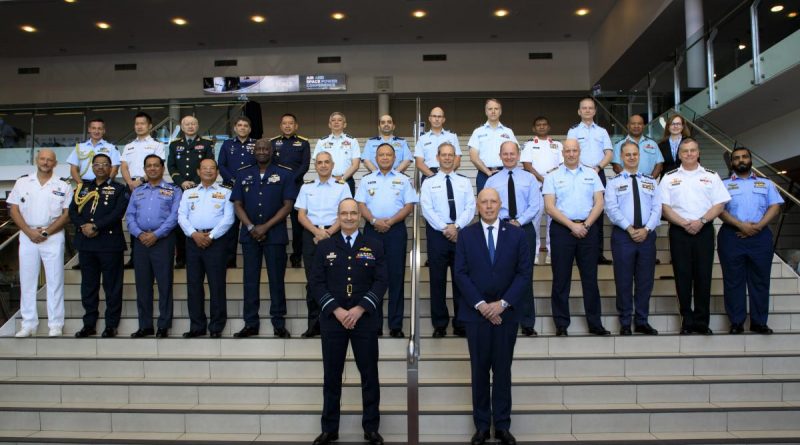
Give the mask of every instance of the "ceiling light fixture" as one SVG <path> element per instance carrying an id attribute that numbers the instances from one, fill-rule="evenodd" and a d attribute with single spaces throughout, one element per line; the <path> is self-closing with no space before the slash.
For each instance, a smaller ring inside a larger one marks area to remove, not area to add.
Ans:
<path id="1" fill-rule="evenodd" d="M 794 18 L 798 16 L 798 12 L 794 11 L 790 12 L 787 15 L 788 18 Z"/>
<path id="2" fill-rule="evenodd" d="M 781 12 L 784 8 L 784 6 L 780 4 L 776 4 L 770 8 L 770 11 L 774 13 Z"/>
<path id="3" fill-rule="evenodd" d="M 256 23 L 262 23 L 266 21 L 266 19 L 264 16 L 258 15 L 254 15 L 250 17 L 251 20 Z"/>
<path id="4" fill-rule="evenodd" d="M 76 0 L 64 0 L 66 3 L 71 4 L 76 3 Z"/>
<path id="5" fill-rule="evenodd" d="M 590 10 L 587 8 L 581 8 L 575 11 L 576 16 L 577 15 L 580 16 L 584 16 L 589 14 Z"/>
<path id="6" fill-rule="evenodd" d="M 335 12 L 331 14 L 331 17 L 335 20 L 342 20 L 346 17 L 344 13 L 339 12 Z"/>
<path id="7" fill-rule="evenodd" d="M 177 17 L 172 19 L 172 23 L 177 24 L 175 25 L 183 26 L 187 24 L 188 23 L 187 20 L 184 19 L 180 17 Z"/>
<path id="8" fill-rule="evenodd" d="M 738 47 L 739 50 L 743 50 L 747 48 L 748 47 L 744 44 L 739 44 Z"/>
<path id="9" fill-rule="evenodd" d="M 423 10 L 416 10 L 412 12 L 412 16 L 416 18 L 424 18 L 427 14 L 427 12 Z"/>
<path id="10" fill-rule="evenodd" d="M 31 33 L 36 32 L 37 30 L 36 28 L 30 25 L 23 25 L 19 28 L 22 30 L 26 32 Z"/>
<path id="11" fill-rule="evenodd" d="M 99 28 L 103 30 L 109 29 L 111 27 L 110 24 L 109 24 L 105 22 L 97 22 L 96 25 Z"/>
<path id="12" fill-rule="evenodd" d="M 493 14 L 497 17 L 505 17 L 509 14 L 509 10 L 505 9 L 496 9 Z"/>

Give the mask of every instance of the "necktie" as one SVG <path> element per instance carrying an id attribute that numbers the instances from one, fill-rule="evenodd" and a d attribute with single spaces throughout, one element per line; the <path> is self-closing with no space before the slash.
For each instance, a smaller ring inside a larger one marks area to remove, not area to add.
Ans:
<path id="1" fill-rule="evenodd" d="M 515 187 L 512 175 L 513 171 L 509 171 L 507 189 L 508 187 L 509 211 L 509 219 L 517 219 L 517 207 L 515 191 Z"/>
<path id="2" fill-rule="evenodd" d="M 446 175 L 446 189 L 449 208 L 449 215 L 451 222 L 455 222 L 457 217 L 454 197 L 454 193 L 451 181 L 449 175 Z"/>
<path id="3" fill-rule="evenodd" d="M 634 203 L 633 204 L 634 208 L 633 213 L 633 225 L 635 229 L 643 228 L 642 219 L 640 196 L 636 175 L 631 175 L 632 180 L 633 198 Z"/>
<path id="4" fill-rule="evenodd" d="M 494 241 L 493 232 L 494 227 L 493 226 L 489 226 L 488 228 L 487 226 L 488 234 L 488 248 L 490 259 L 491 264 L 494 264 L 495 256 L 495 245 Z"/>
<path id="5" fill-rule="evenodd" d="M 352 237 L 348 235 L 345 239 L 349 247 L 352 248 Z"/>

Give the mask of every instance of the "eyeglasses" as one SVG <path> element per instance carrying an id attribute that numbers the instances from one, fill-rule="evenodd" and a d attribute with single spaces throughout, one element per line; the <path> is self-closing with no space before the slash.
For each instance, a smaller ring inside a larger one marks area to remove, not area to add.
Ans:
<path id="1" fill-rule="evenodd" d="M 108 167 L 112 164 L 108 163 L 95 163 L 91 165 L 94 167 Z"/>
<path id="2" fill-rule="evenodd" d="M 673 126 L 683 126 L 683 123 L 681 122 L 674 122 L 669 125 Z"/>

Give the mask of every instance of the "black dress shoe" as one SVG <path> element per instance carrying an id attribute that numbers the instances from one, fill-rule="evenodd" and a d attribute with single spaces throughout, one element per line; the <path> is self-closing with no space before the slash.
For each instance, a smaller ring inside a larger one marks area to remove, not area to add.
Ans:
<path id="1" fill-rule="evenodd" d="M 446 336 L 446 328 L 440 327 L 438 327 L 434 329 L 432 336 L 434 338 L 442 338 Z"/>
<path id="2" fill-rule="evenodd" d="M 691 328 L 687 327 L 682 327 L 680 331 L 680 335 L 689 335 L 693 334 L 693 330 Z"/>
<path id="3" fill-rule="evenodd" d="M 302 263 L 301 258 L 290 257 L 291 268 L 300 268 L 302 267 Z"/>
<path id="4" fill-rule="evenodd" d="M 377 432 L 365 432 L 364 435 L 364 439 L 367 440 L 370 445 L 382 445 L 384 444 L 384 440 L 381 435 Z"/>
<path id="5" fill-rule="evenodd" d="M 288 330 L 282 327 L 278 328 L 274 328 L 274 334 L 276 337 L 283 338 L 290 338 L 291 336 Z"/>
<path id="6" fill-rule="evenodd" d="M 202 336 L 203 336 L 207 333 L 204 331 L 187 331 L 189 332 L 185 332 L 181 335 L 185 338 L 192 338 Z"/>
<path id="7" fill-rule="evenodd" d="M 210 338 L 221 338 L 222 334 L 221 331 L 211 331 L 209 335 Z"/>
<path id="8" fill-rule="evenodd" d="M 390 332 L 390 336 L 393 338 L 404 338 L 405 336 L 402 330 L 400 329 L 391 329 Z"/>
<path id="9" fill-rule="evenodd" d="M 116 337 L 118 332 L 116 328 L 108 327 L 106 327 L 103 332 L 102 331 L 101 337 L 106 338 L 111 338 Z"/>
<path id="10" fill-rule="evenodd" d="M 613 264 L 612 260 L 610 260 L 601 255 L 598 259 L 598 265 L 611 265 Z"/>
<path id="11" fill-rule="evenodd" d="M 466 332 L 464 328 L 463 327 L 455 328 L 454 326 L 453 331 L 453 335 L 460 337 L 466 337 Z"/>
<path id="12" fill-rule="evenodd" d="M 556 327 L 556 336 L 568 336 L 568 332 L 567 327 Z"/>
<path id="13" fill-rule="evenodd" d="M 658 331 L 647 323 L 646 324 L 640 325 L 635 325 L 634 330 L 635 332 L 640 333 L 647 335 L 658 335 Z"/>
<path id="14" fill-rule="evenodd" d="M 159 328 L 156 333 L 156 337 L 159 338 L 165 338 L 169 336 L 169 329 L 165 328 Z"/>
<path id="15" fill-rule="evenodd" d="M 259 329 L 254 327 L 249 327 L 245 326 L 243 329 L 236 333 L 234 333 L 234 337 L 237 338 L 244 338 L 258 335 L 259 331 Z"/>
<path id="16" fill-rule="evenodd" d="M 175 262 L 175 269 L 185 269 L 185 261 L 181 260 Z"/>
<path id="17" fill-rule="evenodd" d="M 470 445 L 483 445 L 490 436 L 488 431 L 476 431 L 476 432 L 472 437 L 470 441 Z"/>
<path id="18" fill-rule="evenodd" d="M 132 261 L 129 261 L 125 263 L 123 267 L 125 268 L 123 269 L 133 269 L 134 267 L 134 265 Z"/>
<path id="19" fill-rule="evenodd" d="M 495 430 L 495 439 L 499 441 L 502 445 L 516 445 L 516 441 L 513 435 L 507 430 Z"/>
<path id="20" fill-rule="evenodd" d="M 131 334 L 132 339 L 133 338 L 140 338 L 148 336 L 152 336 L 155 333 L 153 328 L 147 328 L 145 329 L 140 329 Z"/>
<path id="21" fill-rule="evenodd" d="M 301 337 L 306 338 L 312 338 L 318 335 L 320 335 L 320 328 L 318 323 L 310 327 L 302 334 L 301 333 Z"/>
<path id="22" fill-rule="evenodd" d="M 714 333 L 713 332 L 710 328 L 706 327 L 696 327 L 694 330 L 696 333 L 704 335 L 711 335 Z"/>
<path id="23" fill-rule="evenodd" d="M 534 328 L 532 327 L 522 327 L 521 332 L 523 336 L 529 337 L 534 336 L 538 336 L 538 334 Z"/>
<path id="24" fill-rule="evenodd" d="M 610 335 L 610 332 L 607 330 L 602 326 L 597 326 L 599 327 L 595 327 L 589 328 L 589 333 L 594 335 L 603 336 Z"/>
<path id="25" fill-rule="evenodd" d="M 338 433 L 334 432 L 333 433 L 323 432 L 315 439 L 312 445 L 326 445 L 330 443 L 338 440 Z"/>
<path id="26" fill-rule="evenodd" d="M 75 337 L 78 338 L 83 338 L 88 337 L 94 335 L 96 335 L 96 330 L 94 327 L 90 327 L 84 326 L 82 329 L 75 333 Z"/>
<path id="27" fill-rule="evenodd" d="M 761 325 L 753 324 L 751 323 L 750 327 L 750 331 L 761 334 L 765 335 L 769 335 L 773 334 L 774 331 L 766 325 Z"/>
<path id="28" fill-rule="evenodd" d="M 729 333 L 733 335 L 736 335 L 741 334 L 745 331 L 742 324 L 732 324 L 730 327 Z"/>
<path id="29" fill-rule="evenodd" d="M 630 327 L 631 326 L 625 326 L 620 329 L 620 335 L 625 336 L 630 336 L 632 335 L 632 331 Z"/>

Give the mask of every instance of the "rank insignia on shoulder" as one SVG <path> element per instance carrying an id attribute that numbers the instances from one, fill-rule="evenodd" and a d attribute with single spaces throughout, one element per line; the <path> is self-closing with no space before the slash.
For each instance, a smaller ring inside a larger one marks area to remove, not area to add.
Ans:
<path id="1" fill-rule="evenodd" d="M 252 164 L 247 164 L 249 165 L 244 165 L 237 169 L 238 170 L 236 171 L 243 170 L 252 166 Z"/>
<path id="2" fill-rule="evenodd" d="M 714 174 L 717 174 L 717 172 L 713 170 L 706 168 L 704 168 L 706 172 Z"/>
<path id="3" fill-rule="evenodd" d="M 314 180 L 304 180 L 304 184 L 310 184 L 314 183 Z"/>
<path id="4" fill-rule="evenodd" d="M 674 169 L 664 174 L 666 175 L 670 175 L 675 173 L 679 170 L 677 169 L 678 168 Z"/>

